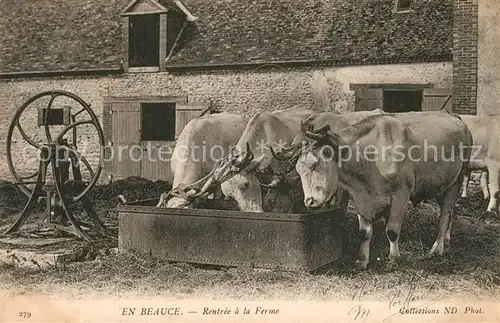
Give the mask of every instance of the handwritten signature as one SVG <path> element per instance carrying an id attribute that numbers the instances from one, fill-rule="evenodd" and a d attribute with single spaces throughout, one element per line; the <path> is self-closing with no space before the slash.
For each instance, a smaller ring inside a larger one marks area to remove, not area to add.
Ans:
<path id="1" fill-rule="evenodd" d="M 415 302 L 421 300 L 425 298 L 426 294 L 425 292 L 416 292 L 416 286 L 411 286 L 409 291 L 403 296 L 400 288 L 396 291 L 391 291 L 388 296 L 389 300 L 389 309 L 396 307 L 409 307 L 411 302 Z"/>
<path id="2" fill-rule="evenodd" d="M 428 292 L 417 290 L 417 286 L 411 285 L 409 290 L 405 291 L 400 288 L 390 290 L 387 296 L 388 304 L 388 309 L 391 310 L 397 308 L 397 312 L 390 315 L 383 320 L 384 323 L 391 318 L 401 315 L 401 308 L 409 308 L 416 302 L 427 300 L 430 301 L 420 306 L 413 306 L 416 308 L 422 308 L 431 305 L 439 300 L 441 294 L 431 297 Z M 348 310 L 348 315 L 355 320 L 366 318 L 370 313 L 370 309 L 363 304 L 358 304 Z M 365 281 L 355 292 L 351 298 L 351 300 L 355 300 L 362 301 L 364 297 L 374 291 L 377 287 L 369 287 Z"/>
<path id="3" fill-rule="evenodd" d="M 420 291 L 417 292 L 415 286 L 411 286 L 409 291 L 403 294 L 401 290 L 393 291 L 388 295 L 389 301 L 389 310 L 395 307 L 398 307 L 398 312 L 391 314 L 381 321 L 386 322 L 391 318 L 402 315 L 404 312 L 401 311 L 401 309 L 413 307 L 417 309 L 424 308 L 433 304 L 437 302 L 441 297 L 439 293 L 432 297 L 429 297 L 429 293 Z M 410 306 L 414 303 L 418 301 L 422 301 L 426 298 L 428 302 L 418 306 Z"/>

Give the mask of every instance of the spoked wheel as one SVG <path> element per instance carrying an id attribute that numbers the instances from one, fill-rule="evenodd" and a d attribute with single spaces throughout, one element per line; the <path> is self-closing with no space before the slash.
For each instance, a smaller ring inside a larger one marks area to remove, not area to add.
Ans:
<path id="1" fill-rule="evenodd" d="M 90 216 L 99 232 L 104 233 L 104 226 L 99 219 L 86 195 L 95 185 L 102 171 L 101 161 L 94 170 L 88 161 L 77 149 L 78 136 L 77 131 L 78 126 L 92 125 L 98 134 L 99 148 L 102 154 L 104 145 L 104 135 L 98 119 L 87 103 L 73 93 L 62 91 L 49 91 L 40 93 L 26 101 L 17 111 L 9 127 L 6 144 L 8 167 L 21 191 L 29 197 L 28 203 L 13 224 L 5 233 L 10 233 L 18 230 L 28 218 L 38 198 L 43 196 L 46 191 L 47 207 L 47 216 L 51 216 L 52 203 L 52 197 L 57 197 L 64 213 L 75 229 L 71 232 L 90 241 L 90 238 L 82 229 L 78 220 L 71 214 L 70 205 L 80 201 L 83 205 L 86 213 Z M 12 139 L 16 128 L 27 143 L 38 150 L 40 159 L 38 170 L 26 176 L 21 176 L 17 170 L 12 158 L 13 152 Z M 45 142 L 37 143 L 23 128 L 20 121 L 23 114 L 37 100 L 44 97 L 49 97 L 47 107 L 38 111 L 38 125 L 44 128 Z M 78 104 L 75 114 L 70 109 L 76 106 L 72 103 L 71 107 L 59 108 L 54 108 L 53 103 L 57 97 L 65 97 L 65 100 L 74 101 Z M 84 181 L 80 170 L 80 163 L 84 164 L 90 176 L 89 180 Z M 50 128 L 57 125 L 64 127 L 56 134 L 52 133 Z M 47 173 L 50 166 L 52 173 L 52 182 L 46 181 Z M 88 117 L 77 121 L 76 117 L 85 112 Z M 73 138 L 70 144 L 66 136 L 70 131 Z M 69 189 L 69 186 L 77 187 L 78 190 Z M 73 179 L 68 178 L 72 170 Z M 31 189 L 29 185 L 36 185 Z M 71 163 L 71 171 L 69 167 Z"/>
<path id="2" fill-rule="evenodd" d="M 85 187 L 79 194 L 71 197 L 72 202 L 76 202 L 86 195 L 89 191 L 96 183 L 102 171 L 102 166 L 100 162 L 96 169 L 92 169 L 91 165 L 85 157 L 77 151 L 77 126 L 89 124 L 94 126 L 98 135 L 100 147 L 104 147 L 104 137 L 102 129 L 98 119 L 93 111 L 87 103 L 73 93 L 62 91 L 46 91 L 38 94 L 27 101 L 19 108 L 14 117 L 8 131 L 6 147 L 7 149 L 7 159 L 9 169 L 22 192 L 29 197 L 33 191 L 28 185 L 34 184 L 39 171 L 36 171 L 26 176 L 21 176 L 14 165 L 12 157 L 12 137 L 15 129 L 17 128 L 23 139 L 30 145 L 39 150 L 43 144 L 38 144 L 25 132 L 20 123 L 21 117 L 28 107 L 37 100 L 43 97 L 50 97 L 47 107 L 47 112 L 51 109 L 55 99 L 58 97 L 67 97 L 77 102 L 82 108 L 72 115 L 70 111 L 67 120 L 70 122 L 55 136 L 52 135 L 49 123 L 49 119 L 50 113 L 45 113 L 43 125 L 45 132 L 46 144 L 54 144 L 68 147 L 68 152 L 71 156 L 84 164 L 90 175 L 90 180 L 84 183 Z M 73 144 L 69 146 L 63 138 L 69 131 L 73 131 Z M 90 118 L 80 121 L 76 121 L 76 117 L 85 111 Z"/>

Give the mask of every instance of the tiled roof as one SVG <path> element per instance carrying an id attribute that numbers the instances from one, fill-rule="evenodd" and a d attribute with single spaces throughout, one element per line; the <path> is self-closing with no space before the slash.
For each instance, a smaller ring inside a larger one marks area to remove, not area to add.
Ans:
<path id="1" fill-rule="evenodd" d="M 218 65 L 268 61 L 329 60 L 341 62 L 372 62 L 376 59 L 412 61 L 451 59 L 452 37 L 452 0 L 425 0 L 413 1 L 413 12 L 395 13 L 393 0 L 184 0 L 184 4 L 198 19 L 186 28 L 175 54 L 167 64 L 175 65 L 214 64 Z M 119 68 L 121 64 L 121 19 L 119 14 L 130 1 L 123 0 L 0 0 L 0 72 L 17 72 Z M 160 0 L 162 4 L 171 9 L 171 0 Z"/>
<path id="2" fill-rule="evenodd" d="M 94 69 L 120 67 L 121 61 L 121 29 L 119 13 L 128 4 L 129 0 L 2 0 L 0 4 L 0 72 L 71 70 Z"/>
<path id="3" fill-rule="evenodd" d="M 194 15 L 200 18 L 188 31 L 184 46 L 172 59 L 170 64 L 196 64 L 239 63 L 265 61 L 308 60 L 325 60 L 362 62 L 376 59 L 389 60 L 414 60 L 433 58 L 451 57 L 452 39 L 452 0 L 425 0 L 413 1 L 413 12 L 395 13 L 395 0 L 263 0 L 240 1 L 228 0 L 199 1 L 195 0 L 185 0 Z"/>

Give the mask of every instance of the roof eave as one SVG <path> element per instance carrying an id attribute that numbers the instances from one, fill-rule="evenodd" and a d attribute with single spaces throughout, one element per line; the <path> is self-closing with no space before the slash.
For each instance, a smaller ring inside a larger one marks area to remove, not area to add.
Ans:
<path id="1" fill-rule="evenodd" d="M 112 67 L 110 68 L 82 69 L 76 70 L 64 70 L 42 71 L 33 71 L 11 72 L 0 72 L 0 79 L 13 79 L 22 78 L 45 77 L 74 76 L 95 76 L 112 75 L 123 74 L 123 67 Z"/>
<path id="2" fill-rule="evenodd" d="M 135 16 L 140 15 L 157 14 L 164 14 L 168 12 L 167 8 L 166 10 L 160 10 L 145 12 L 132 12 L 120 13 L 119 15 L 123 17 L 124 16 Z"/>
<path id="3" fill-rule="evenodd" d="M 128 12 L 133 6 L 137 4 L 140 0 L 134 0 L 130 2 L 120 13 L 121 16 L 125 15 L 136 14 L 147 14 L 145 13 L 138 13 Z M 167 12 L 167 8 L 166 8 L 155 0 L 147 0 L 155 6 L 158 10 L 154 11 L 163 12 Z M 155 13 L 153 12 L 146 12 L 149 13 Z"/>
<path id="4" fill-rule="evenodd" d="M 284 66 L 297 67 L 320 66 L 344 66 L 369 65 L 392 64 L 430 63 L 441 62 L 452 62 L 453 58 L 452 53 L 448 55 L 444 55 L 431 57 L 392 59 L 383 59 L 361 60 L 339 60 L 325 59 L 303 60 L 268 61 L 242 62 L 212 64 L 208 63 L 192 64 L 169 64 L 165 65 L 165 69 L 173 71 L 177 70 L 200 69 L 238 68 L 248 68 L 257 66 L 264 67 L 280 67 Z"/>

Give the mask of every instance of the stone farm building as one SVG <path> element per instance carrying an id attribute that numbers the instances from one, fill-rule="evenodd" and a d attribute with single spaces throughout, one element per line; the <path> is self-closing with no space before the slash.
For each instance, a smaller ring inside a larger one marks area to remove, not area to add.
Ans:
<path id="1" fill-rule="evenodd" d="M 0 6 L 0 153 L 5 162 L 5 145 L 8 126 L 17 108 L 30 97 L 42 91 L 60 89 L 72 92 L 89 102 L 101 121 L 106 141 L 114 147 L 126 144 L 145 145 L 149 143 L 174 145 L 176 137 L 186 123 L 207 107 L 249 115 L 262 111 L 300 106 L 317 110 L 348 111 L 381 108 L 387 111 L 423 111 L 443 108 L 463 114 L 495 113 L 500 102 L 499 23 L 500 2 L 491 0 L 186 0 L 179 1 L 167 0 L 2 0 Z M 104 179 L 137 176 L 153 179 L 171 178 L 168 162 L 130 161 L 105 163 Z M 18 166 L 27 171 L 36 167 L 33 151 L 26 151 L 18 135 L 13 143 Z M 80 134 L 80 153 L 95 161 L 98 155 L 92 136 L 85 131 Z M 28 133 L 41 140 L 43 135 L 36 123 L 37 118 L 36 109 L 23 120 Z M 6 163 L 0 164 L 0 178 L 11 180 Z"/>

